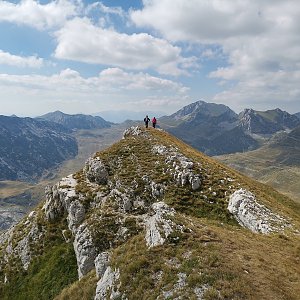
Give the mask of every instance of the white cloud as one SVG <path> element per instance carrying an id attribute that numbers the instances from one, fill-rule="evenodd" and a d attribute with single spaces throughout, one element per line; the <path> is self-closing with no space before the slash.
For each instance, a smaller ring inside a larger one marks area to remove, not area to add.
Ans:
<path id="1" fill-rule="evenodd" d="M 121 7 L 110 7 L 106 6 L 101 2 L 95 2 L 87 6 L 86 11 L 88 13 L 92 10 L 96 9 L 105 14 L 108 14 L 117 15 L 121 17 L 125 17 L 125 13 L 122 9 Z"/>
<path id="2" fill-rule="evenodd" d="M 1 109 L 0 113 L 5 113 L 4 109 L 17 113 L 28 114 L 37 114 L 54 109 L 63 109 L 67 111 L 79 112 L 82 111 L 88 113 L 95 111 L 111 109 L 118 105 L 119 108 L 128 109 L 143 109 L 144 104 L 143 99 L 157 99 L 155 106 L 164 111 L 166 110 L 166 103 L 161 99 L 185 99 L 188 89 L 181 84 L 174 81 L 152 76 L 146 73 L 138 72 L 140 73 L 126 72 L 118 68 L 110 68 L 102 71 L 99 76 L 84 78 L 76 71 L 70 69 L 66 69 L 57 74 L 51 76 L 33 75 L 16 75 L 0 74 L 0 104 Z"/>
<path id="3" fill-rule="evenodd" d="M 66 20 L 73 16 L 78 15 L 76 10 L 80 7 L 75 1 L 69 0 L 61 0 L 51 1 L 46 4 L 41 4 L 37 1 L 31 0 L 23 0 L 18 3 L 13 3 L 6 1 L 0 1 L 0 22 L 4 22 L 3 21 L 15 23 L 21 25 L 25 25 L 36 28 L 40 30 L 58 27 L 63 25 Z"/>
<path id="4" fill-rule="evenodd" d="M 43 59 L 36 56 L 31 56 L 25 57 L 13 55 L 7 52 L 0 50 L 0 65 L 8 65 L 13 66 L 22 67 L 39 68 L 43 66 Z"/>
<path id="5" fill-rule="evenodd" d="M 251 103 L 266 107 L 272 105 L 275 100 L 277 104 L 283 102 L 299 111 L 299 90 L 300 48 L 300 8 L 298 0 L 287 0 L 283 1 L 277 0 L 268 1 L 254 0 L 157 0 L 144 0 L 144 6 L 141 10 L 131 11 L 131 20 L 138 26 L 151 28 L 160 33 L 166 38 L 175 42 L 183 41 L 198 45 L 204 46 L 206 50 L 202 54 L 203 58 L 211 59 L 213 52 L 208 51 L 209 47 L 213 49 L 217 46 L 221 47 L 224 57 L 228 58 L 228 65 L 211 72 L 210 77 L 220 79 L 221 84 L 227 81 L 237 84 L 227 86 L 227 90 L 216 96 L 213 100 L 236 103 L 240 106 Z"/>
<path id="6" fill-rule="evenodd" d="M 55 53 L 55 58 L 79 61 L 94 64 L 100 64 L 136 70 L 150 69 L 154 69 L 163 74 L 178 75 L 186 72 L 180 68 L 188 61 L 194 60 L 191 58 L 185 58 L 181 56 L 181 49 L 172 45 L 163 39 L 156 38 L 146 33 L 142 33 L 129 35 L 124 33 L 119 33 L 111 29 L 106 29 L 96 26 L 87 18 L 76 18 L 64 24 L 66 25 L 56 33 L 58 44 Z"/>

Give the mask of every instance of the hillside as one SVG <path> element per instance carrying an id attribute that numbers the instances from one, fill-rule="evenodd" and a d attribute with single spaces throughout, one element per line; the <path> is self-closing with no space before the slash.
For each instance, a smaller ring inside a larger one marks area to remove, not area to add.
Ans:
<path id="1" fill-rule="evenodd" d="M 47 188 L 45 201 L 11 230 L 0 236 L 0 299 L 178 299 L 297 299 L 300 292 L 299 278 L 300 238 L 300 206 L 268 187 L 249 179 L 209 158 L 163 131 L 151 129 L 145 130 L 133 126 L 125 132 L 124 139 L 89 159 L 82 170 L 61 180 L 56 185 Z"/>
<path id="2" fill-rule="evenodd" d="M 300 126 L 288 133 L 279 135 L 276 139 L 271 140 L 271 142 L 256 150 L 244 153 L 239 153 L 216 157 L 220 160 L 235 169 L 262 182 L 270 185 L 291 197 L 296 201 L 300 202 L 300 132 Z"/>
<path id="3" fill-rule="evenodd" d="M 51 112 L 42 116 L 38 117 L 38 119 L 43 119 L 60 124 L 67 128 L 71 130 L 78 129 L 93 129 L 106 128 L 110 127 L 112 123 L 106 121 L 102 118 L 99 116 L 95 116 L 80 114 L 71 115 L 58 111 L 54 111 L 56 112 Z"/>
<path id="4" fill-rule="evenodd" d="M 0 140 L 1 144 L 0 153 L 0 180 L 13 180 L 32 181 L 37 179 L 46 171 L 67 159 L 74 157 L 77 153 L 77 144 L 75 139 L 70 135 L 70 131 L 58 124 L 42 120 L 38 120 L 30 118 L 24 118 L 0 116 Z"/>
<path id="5" fill-rule="evenodd" d="M 124 131 L 131 123 L 124 124 L 114 125 L 108 128 L 84 130 L 77 130 L 71 134 L 76 140 L 78 147 L 78 154 L 75 156 L 61 163 L 54 168 L 47 172 L 47 176 L 44 176 L 33 184 L 32 182 L 8 181 L 10 180 L 0 181 L 0 231 L 9 228 L 27 214 L 27 212 L 39 202 L 44 193 L 45 187 L 50 184 L 54 184 L 61 178 L 77 171 L 84 163 L 88 157 L 97 151 L 104 149 L 121 139 Z"/>

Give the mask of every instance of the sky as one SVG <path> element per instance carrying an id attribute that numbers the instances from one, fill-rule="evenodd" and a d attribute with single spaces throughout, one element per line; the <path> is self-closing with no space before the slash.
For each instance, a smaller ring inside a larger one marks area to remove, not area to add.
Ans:
<path id="1" fill-rule="evenodd" d="M 278 108 L 293 113 L 300 112 L 300 9 L 299 0 L 109 0 L 102 1 L 78 0 L 35 1 L 31 0 L 0 1 L 0 115 L 37 116 L 57 109 L 71 114 L 80 113 L 93 114 L 108 110 L 159 111 L 170 114 L 188 104 L 199 100 L 225 104 L 238 113 L 247 108 L 262 110 Z"/>

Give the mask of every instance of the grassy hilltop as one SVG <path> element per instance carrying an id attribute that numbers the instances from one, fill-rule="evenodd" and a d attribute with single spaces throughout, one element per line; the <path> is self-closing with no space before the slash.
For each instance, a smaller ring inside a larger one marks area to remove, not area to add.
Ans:
<path id="1" fill-rule="evenodd" d="M 271 188 L 245 176 L 202 154 L 166 132 L 160 130 L 135 128 L 128 131 L 124 139 L 91 158 L 83 169 L 63 180 L 47 192 L 46 200 L 9 232 L 0 237 L 0 299 L 95 299 L 125 299 L 298 299 L 300 292 L 300 272 L 299 268 L 300 254 L 300 206 Z M 241 226 L 227 207 L 233 193 L 241 188 L 252 193 L 259 204 L 282 218 L 288 226 L 280 228 L 268 234 L 256 233 Z"/>

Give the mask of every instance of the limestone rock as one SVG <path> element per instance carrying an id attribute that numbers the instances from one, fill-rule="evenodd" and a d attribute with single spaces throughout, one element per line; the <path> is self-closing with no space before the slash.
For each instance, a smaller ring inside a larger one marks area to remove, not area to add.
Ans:
<path id="1" fill-rule="evenodd" d="M 177 225 L 175 223 L 166 217 L 169 215 L 173 216 L 175 214 L 175 210 L 163 202 L 157 202 L 152 205 L 152 209 L 154 214 L 150 216 L 148 214 L 145 218 L 146 233 L 145 237 L 147 245 L 150 248 L 158 245 L 162 245 L 167 237 L 173 232 L 173 227 Z"/>
<path id="2" fill-rule="evenodd" d="M 141 134 L 142 132 L 141 128 L 138 126 L 133 126 L 131 127 L 126 129 L 123 134 L 123 138 L 125 138 L 129 136 L 137 136 Z"/>
<path id="3" fill-rule="evenodd" d="M 85 224 L 82 224 L 78 227 L 73 244 L 74 249 L 77 261 L 78 271 L 78 275 L 80 279 L 82 277 L 94 268 L 94 261 L 97 255 L 95 247 L 92 240 L 91 234 L 88 228 Z"/>
<path id="4" fill-rule="evenodd" d="M 274 214 L 271 210 L 256 201 L 255 195 L 248 191 L 244 189 L 239 189 L 231 195 L 229 200 L 228 209 L 234 216 L 241 226 L 249 229 L 254 232 L 259 233 L 267 234 L 273 232 L 277 232 L 282 231 L 286 228 L 290 226 L 287 221 L 278 215 Z"/>
<path id="5" fill-rule="evenodd" d="M 101 252 L 96 258 L 94 262 L 95 264 L 96 273 L 98 278 L 101 278 L 104 274 L 108 266 L 109 260 L 109 253 L 107 252 Z"/>
<path id="6" fill-rule="evenodd" d="M 77 198 L 75 188 L 77 181 L 73 177 L 73 175 L 69 175 L 61 180 L 55 185 L 53 187 L 47 186 L 45 190 L 46 197 L 46 201 L 43 207 L 47 221 L 52 221 L 63 215 L 64 212 L 68 210 L 69 207 L 72 200 Z"/>
<path id="7" fill-rule="evenodd" d="M 106 184 L 108 180 L 108 172 L 104 164 L 99 157 L 95 157 L 95 158 L 90 157 L 86 162 L 84 171 L 86 175 L 86 176 L 90 182 L 94 182 L 101 185 Z"/>
<path id="8" fill-rule="evenodd" d="M 76 232 L 77 227 L 81 224 L 84 219 L 85 215 L 85 208 L 77 199 L 70 204 L 68 211 L 68 216 L 67 218 L 68 222 L 68 226 L 71 231 L 72 231 L 74 235 Z"/>
<path id="9" fill-rule="evenodd" d="M 121 299 L 120 297 L 120 293 L 118 290 L 119 286 L 116 286 L 118 279 L 119 281 L 120 274 L 119 269 L 114 270 L 109 266 L 100 280 L 98 281 L 96 291 L 95 300 L 102 300 L 107 299 L 108 292 L 110 291 L 110 299 Z"/>

